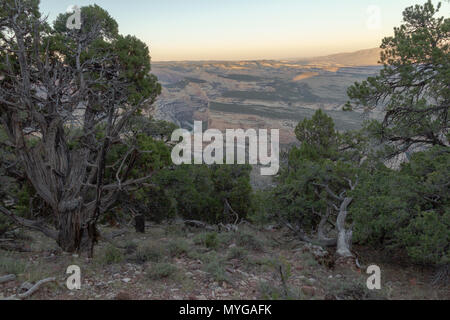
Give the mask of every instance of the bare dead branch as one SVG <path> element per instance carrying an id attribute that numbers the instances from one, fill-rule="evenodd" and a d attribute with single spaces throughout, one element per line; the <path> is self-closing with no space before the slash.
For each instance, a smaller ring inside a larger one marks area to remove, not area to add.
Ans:
<path id="1" fill-rule="evenodd" d="M 0 277 L 0 284 L 8 282 L 13 281 L 16 279 L 16 275 L 12 274 L 11 274 L 9 275 L 8 275 Z"/>
<path id="2" fill-rule="evenodd" d="M 47 236 L 57 241 L 58 237 L 58 236 L 57 232 L 46 227 L 40 222 L 38 221 L 34 221 L 22 218 L 14 214 L 7 209 L 2 206 L 0 206 L 0 212 L 20 225 L 21 225 L 27 228 L 42 232 L 43 233 Z"/>

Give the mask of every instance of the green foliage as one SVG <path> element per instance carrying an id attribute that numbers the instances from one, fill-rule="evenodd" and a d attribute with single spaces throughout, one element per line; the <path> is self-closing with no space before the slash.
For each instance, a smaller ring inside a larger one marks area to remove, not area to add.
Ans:
<path id="1" fill-rule="evenodd" d="M 334 194 L 339 195 L 343 192 L 350 189 L 349 181 L 356 182 L 359 171 L 359 163 L 364 154 L 366 147 L 366 138 L 362 132 L 348 132 L 341 134 L 335 130 L 333 120 L 319 109 L 311 119 L 306 119 L 297 126 L 296 131 L 297 138 L 302 143 L 300 147 L 293 147 L 289 152 L 287 165 L 283 167 L 278 178 L 278 185 L 272 192 L 275 199 L 271 209 L 276 215 L 280 219 L 298 227 L 308 230 L 316 230 L 323 214 L 334 213 L 329 215 L 330 221 L 335 220 L 336 211 L 334 206 L 329 206 L 334 199 L 324 190 L 326 185 Z"/>
<path id="2" fill-rule="evenodd" d="M 30 181 L 24 178 L 25 174 L 23 168 L 20 167 L 13 149 L 9 145 L 6 136 L 7 135 L 0 124 L 0 205 L 8 209 L 18 216 L 29 219 L 32 219 L 36 217 L 47 218 L 50 210 L 40 198 L 36 196 L 36 193 Z M 13 226 L 12 221 L 0 214 L 0 237 Z"/>
<path id="3" fill-rule="evenodd" d="M 270 267 L 277 276 L 277 284 L 273 281 L 269 282 L 261 282 L 259 288 L 262 299 L 277 300 L 300 300 L 304 298 L 304 295 L 298 287 L 293 287 L 289 285 L 289 278 L 292 276 L 291 265 L 284 257 L 278 257 L 278 258 L 268 262 L 268 266 Z"/>
<path id="4" fill-rule="evenodd" d="M 129 144 L 133 144 L 137 147 L 130 152 L 126 144 L 118 144 L 113 146 L 107 157 L 107 168 L 105 174 L 105 178 L 111 183 L 117 183 L 117 178 L 116 173 L 122 165 L 121 176 L 126 175 L 130 179 L 140 179 L 149 176 L 153 173 L 159 171 L 171 164 L 170 151 L 163 141 L 156 140 L 142 132 L 143 126 L 147 121 L 142 120 L 143 122 L 136 126 L 131 124 L 132 129 L 136 132 L 133 141 L 128 141 Z M 175 214 L 175 203 L 166 190 L 157 184 L 147 184 L 128 193 L 122 193 L 119 198 L 121 204 L 119 212 L 126 211 L 130 208 L 136 212 L 145 214 L 147 218 L 157 221 L 173 217 Z M 132 163 L 131 169 L 125 169 L 127 163 Z M 109 219 L 114 212 L 110 212 L 104 219 Z"/>
<path id="5" fill-rule="evenodd" d="M 167 244 L 167 248 L 169 253 L 172 257 L 177 257 L 188 253 L 190 249 L 188 243 L 182 239 L 173 239 Z"/>
<path id="6" fill-rule="evenodd" d="M 321 110 L 319 109 L 311 119 L 306 119 L 298 124 L 295 130 L 295 134 L 297 138 L 302 144 L 302 149 L 303 153 L 309 152 L 311 157 L 329 157 L 336 151 L 338 135 L 334 127 L 333 119 L 327 115 Z"/>
<path id="7" fill-rule="evenodd" d="M 148 270 L 146 274 L 149 279 L 154 280 L 159 280 L 169 278 L 173 278 L 176 274 L 178 270 L 177 267 L 169 263 L 155 263 L 157 264 L 152 264 L 149 270 Z"/>
<path id="8" fill-rule="evenodd" d="M 82 53 L 81 63 L 94 58 L 101 58 L 107 56 L 114 60 L 115 65 L 119 67 L 119 72 L 117 77 L 127 83 L 124 101 L 132 105 L 136 104 L 142 100 L 147 99 L 152 103 L 161 92 L 161 87 L 154 75 L 150 74 L 151 68 L 151 63 L 148 46 L 145 43 L 133 36 L 128 35 L 126 36 L 119 35 L 117 22 L 110 16 L 108 12 L 97 5 L 89 5 L 81 8 L 81 17 L 82 23 L 81 28 L 78 32 L 81 36 L 85 35 L 90 43 L 89 49 Z M 71 14 L 69 13 L 59 14 L 54 24 L 55 34 L 48 39 L 53 50 L 67 55 L 68 62 L 72 64 L 77 63 L 69 57 L 69 52 L 76 49 L 76 41 L 70 36 L 73 31 L 67 29 L 66 22 Z M 96 85 L 95 90 L 103 91 L 108 88 L 108 84 Z M 87 36 L 95 31 L 96 37 L 92 39 Z M 91 74 L 95 77 L 95 71 Z"/>
<path id="9" fill-rule="evenodd" d="M 124 256 L 120 249 L 117 248 L 111 245 L 108 245 L 105 249 L 101 258 L 100 262 L 103 264 L 109 265 L 116 264 L 120 263 L 124 261 Z"/>
<path id="10" fill-rule="evenodd" d="M 205 267 L 205 271 L 209 273 L 213 278 L 215 281 L 220 282 L 230 282 L 230 279 L 226 272 L 224 265 L 224 262 L 219 259 L 220 258 L 215 257 L 215 259 L 212 259 Z"/>
<path id="11" fill-rule="evenodd" d="M 139 179 L 153 174 L 152 178 L 145 186 L 136 189 L 131 193 L 123 193 L 120 199 L 121 207 L 118 209 L 130 209 L 145 214 L 147 218 L 158 222 L 178 216 L 188 219 L 204 221 L 209 223 L 232 222 L 237 218 L 230 213 L 224 213 L 224 200 L 226 199 L 242 219 L 254 212 L 254 205 L 250 180 L 251 167 L 247 165 L 217 165 L 213 166 L 199 165 L 186 165 L 173 168 L 168 166 L 171 164 L 170 150 L 165 143 L 175 126 L 166 122 L 136 117 L 130 125 L 129 129 L 135 133 L 134 140 L 127 143 L 114 145 L 108 155 L 107 161 L 108 165 L 105 176 L 112 183 L 117 183 L 116 171 L 121 167 L 125 168 L 128 163 L 133 162 L 133 167 L 130 171 L 123 170 L 129 178 Z M 136 150 L 128 155 L 128 144 L 136 144 Z M 100 130 L 98 134 L 104 134 Z"/>
<path id="12" fill-rule="evenodd" d="M 127 240 L 124 246 L 125 252 L 126 255 L 130 255 L 134 253 L 135 253 L 138 248 L 138 244 L 135 241 L 131 240 Z"/>
<path id="13" fill-rule="evenodd" d="M 256 235 L 251 232 L 242 230 L 239 230 L 235 235 L 234 239 L 235 239 L 237 245 L 247 248 L 250 250 L 257 251 L 262 251 L 266 248 L 266 244 L 263 240 L 259 239 Z"/>
<path id="14" fill-rule="evenodd" d="M 8 256 L 4 256 L 0 257 L 0 274 L 5 275 L 12 274 L 17 275 L 22 274 L 26 271 L 27 267 L 25 263 L 24 264 L 22 260 L 18 259 Z"/>
<path id="15" fill-rule="evenodd" d="M 378 76 L 370 77 L 361 83 L 356 83 L 348 89 L 348 94 L 351 99 L 347 107 L 358 106 L 371 109 L 382 107 L 386 113 L 383 123 L 372 127 L 377 135 L 385 141 L 391 142 L 391 146 L 401 152 L 414 145 L 426 144 L 431 145 L 449 145 L 448 119 L 450 91 L 448 84 L 450 80 L 450 61 L 449 57 L 450 33 L 450 18 L 437 17 L 441 4 L 435 7 L 430 0 L 423 5 L 416 5 L 408 8 L 403 12 L 404 24 L 394 30 L 394 36 L 385 38 L 381 46 L 383 50 L 381 57 L 384 67 Z"/>
<path id="16" fill-rule="evenodd" d="M 229 251 L 227 257 L 227 259 L 231 260 L 234 259 L 241 259 L 245 258 L 248 254 L 248 253 L 244 248 L 238 247 L 231 247 Z"/>
<path id="17" fill-rule="evenodd" d="M 216 249 L 218 248 L 220 243 L 219 241 L 218 234 L 215 232 L 210 232 L 206 233 L 201 233 L 196 236 L 194 240 L 194 243 L 203 245 L 207 248 L 212 249 Z"/>
<path id="18" fill-rule="evenodd" d="M 274 301 L 281 300 L 301 300 L 301 297 L 291 293 L 286 294 L 286 293 L 285 289 L 278 285 L 275 285 L 265 281 L 261 281 L 259 287 L 259 293 L 261 297 L 261 300 L 276 300 Z"/>
<path id="19" fill-rule="evenodd" d="M 344 277 L 340 279 L 334 279 L 327 282 L 327 297 L 337 300 L 379 300 L 386 299 L 384 291 L 374 290 L 369 290 L 365 282 L 367 280 L 363 277 L 356 279 L 353 277 Z"/>
<path id="20" fill-rule="evenodd" d="M 80 33 L 85 34 L 95 31 L 97 31 L 99 37 L 105 40 L 110 40 L 116 38 L 118 35 L 118 25 L 116 21 L 111 17 L 107 11 L 97 5 L 91 5 L 80 8 L 81 14 L 81 21 L 82 21 Z M 54 23 L 54 27 L 55 31 L 62 33 L 68 33 L 72 31 L 66 28 L 66 24 L 68 20 L 72 13 L 65 13 L 58 15 Z"/>
<path id="21" fill-rule="evenodd" d="M 113 44 L 113 48 L 112 50 L 117 56 L 122 68 L 120 76 L 129 81 L 128 91 L 128 96 L 129 102 L 136 104 L 142 99 L 151 99 L 152 102 L 161 92 L 161 85 L 158 83 L 155 75 L 150 74 L 151 69 L 149 55 L 149 49 L 145 43 L 133 36 L 127 35 L 129 36 L 119 36 Z"/>
<path id="22" fill-rule="evenodd" d="M 248 215 L 248 219 L 254 224 L 261 225 L 266 225 L 274 221 L 273 213 L 271 209 L 273 202 L 274 204 L 277 200 L 273 195 L 273 194 L 270 190 L 266 191 L 255 190 L 252 199 L 253 204 L 254 208 L 253 212 Z"/>
<path id="23" fill-rule="evenodd" d="M 165 255 L 164 250 L 161 245 L 153 244 L 149 244 L 151 245 L 139 246 L 136 251 L 134 260 L 139 263 L 154 262 L 158 262 L 162 261 Z"/>
<path id="24" fill-rule="evenodd" d="M 311 161 L 298 156 L 293 156 L 289 163 L 289 169 L 283 170 L 279 178 L 279 184 L 274 190 L 274 195 L 278 201 L 273 209 L 282 217 L 286 220 L 300 227 L 311 229 L 315 229 L 320 221 L 320 217 L 318 213 L 324 214 L 329 206 L 330 196 L 319 186 L 326 185 L 337 194 L 349 188 L 346 178 L 354 181 L 359 170 L 351 164 L 345 162 L 339 161 L 334 162 L 329 160 L 318 162 Z"/>
<path id="25" fill-rule="evenodd" d="M 446 264 L 450 262 L 450 213 L 448 183 L 450 179 L 450 154 L 447 148 L 436 147 L 427 151 L 414 154 L 410 162 L 404 165 L 400 171 L 391 170 L 381 165 L 374 170 L 367 171 L 355 193 L 355 201 L 351 209 L 355 224 L 355 239 L 360 242 L 380 246 L 405 249 L 414 262 L 426 264 Z"/>
<path id="26" fill-rule="evenodd" d="M 133 36 L 120 35 L 117 22 L 103 9 L 96 5 L 81 7 L 81 29 L 68 30 L 66 23 L 71 13 L 65 13 L 58 16 L 52 27 L 46 23 L 40 23 L 39 0 L 26 0 L 14 1 L 6 0 L 0 2 L 0 41 L 2 48 L 0 55 L 0 70 L 5 101 L 0 104 L 3 127 L 7 132 L 8 144 L 14 149 L 7 152 L 21 154 L 14 169 L 6 173 L 19 179 L 14 207 L 10 210 L 19 215 L 29 215 L 36 219 L 33 202 L 35 196 L 52 209 L 53 221 L 49 221 L 58 231 L 62 229 L 70 231 L 53 238 L 67 251 L 78 251 L 82 231 L 80 225 L 95 229 L 99 212 L 109 210 L 117 198 L 113 191 L 118 183 L 122 196 L 141 199 L 146 191 L 136 192 L 132 197 L 124 191 L 138 185 L 143 181 L 129 181 L 135 176 L 141 177 L 142 172 L 150 174 L 169 163 L 170 155 L 163 142 L 151 140 L 144 132 L 134 132 L 129 122 L 130 117 L 139 117 L 161 92 L 161 87 L 155 76 L 151 74 L 151 61 L 147 45 Z M 24 109 L 8 101 L 19 101 L 21 96 L 28 96 L 30 101 Z M 60 218 L 71 214 L 75 211 L 87 221 Z M 84 121 L 75 121 L 81 117 L 74 109 L 86 103 L 82 117 Z M 37 208 L 41 216 L 49 210 L 44 206 Z M 97 210 L 93 220 L 93 204 L 97 197 Z M 65 99 L 42 98 L 42 93 Z M 164 193 L 157 193 L 156 198 L 164 203 Z M 106 154 L 108 160 L 106 173 L 103 158 Z M 0 232 L 4 232 L 4 222 L 0 221 Z M 74 225 L 63 227 L 63 220 Z M 96 184 L 103 190 L 95 194 Z M 29 126 L 33 127 L 33 133 L 26 133 Z M 13 86 L 24 89 L 14 91 Z M 1 201 L 4 194 L 0 189 Z M 36 187 L 36 194 L 31 186 Z M 2 158 L 1 167 L 5 164 Z"/>
<path id="27" fill-rule="evenodd" d="M 400 171 L 390 170 L 371 156 L 361 165 L 360 161 L 365 151 L 365 146 L 361 147 L 357 145 L 359 140 L 364 144 L 367 140 L 363 133 L 353 132 L 341 135 L 336 133 L 332 143 L 327 139 L 321 141 L 320 136 L 321 131 L 316 124 L 320 122 L 328 123 L 322 113 L 318 113 L 317 117 L 303 122 L 298 128 L 302 128 L 300 136 L 303 140 L 303 145 L 299 148 L 293 148 L 289 154 L 288 165 L 280 174 L 278 186 L 273 191 L 274 196 L 278 201 L 272 208 L 282 219 L 307 230 L 316 230 L 320 221 L 320 216 L 329 210 L 334 210 L 329 206 L 331 199 L 321 186 L 327 186 L 337 195 L 346 190 L 346 195 L 354 198 L 349 211 L 354 224 L 354 240 L 360 242 L 390 249 L 404 249 L 413 261 L 426 264 L 449 264 L 449 246 L 450 230 L 448 181 L 450 180 L 450 159 L 448 147 L 436 147 L 423 152 L 416 153 L 411 156 L 409 163 L 403 165 Z M 354 191 L 349 191 L 348 180 L 358 183 Z M 319 143 L 307 140 L 309 136 L 315 137 Z M 328 125 L 326 131 L 330 134 L 332 126 Z M 372 123 L 367 127 L 372 128 L 378 124 Z"/>
<path id="28" fill-rule="evenodd" d="M 167 196 L 172 199 L 178 215 L 186 219 L 204 221 L 210 223 L 227 222 L 225 223 L 233 222 L 237 218 L 230 213 L 226 213 L 224 209 L 224 200 L 227 200 L 235 212 L 239 213 L 239 218 L 243 219 L 254 210 L 252 198 L 252 191 L 250 183 L 250 166 L 238 165 L 218 165 L 214 166 L 198 165 L 193 166 L 189 165 L 183 165 L 170 170 L 162 170 L 155 175 L 153 182 L 166 192 Z"/>
<path id="29" fill-rule="evenodd" d="M 388 142 L 385 146 L 384 155 L 393 155 L 410 150 L 411 147 L 419 146 L 422 151 L 424 145 L 432 148 L 412 155 L 408 164 L 403 165 L 400 171 L 393 171 L 380 164 L 367 168 L 355 193 L 355 200 L 351 210 L 355 225 L 355 239 L 363 243 L 369 243 L 373 245 L 404 249 L 414 262 L 426 264 L 449 264 L 449 247 L 450 229 L 448 184 L 450 170 L 448 120 L 450 89 L 448 85 L 450 81 L 450 61 L 449 57 L 450 19 L 437 16 L 442 4 L 435 6 L 429 0 L 423 5 L 416 5 L 408 8 L 403 12 L 404 24 L 394 30 L 394 36 L 383 39 L 381 60 L 385 66 L 378 76 L 370 78 L 349 88 L 348 95 L 352 100 L 348 107 L 359 105 L 371 109 L 381 106 L 387 114 L 382 124 L 374 120 L 367 125 L 368 133 L 379 140 Z"/>
<path id="30" fill-rule="evenodd" d="M 450 240 L 450 208 L 447 207 L 444 214 L 434 211 L 418 212 L 416 218 L 412 220 L 406 228 L 398 231 L 398 238 L 406 249 L 409 256 L 416 261 L 421 263 L 447 265 L 450 261 L 450 250 L 449 246 Z"/>
<path id="31" fill-rule="evenodd" d="M 367 138 L 363 132 L 353 132 L 342 134 L 334 133 L 334 139 L 322 139 L 323 132 L 319 124 L 324 122 L 327 134 L 331 135 L 334 129 L 324 114 L 319 112 L 310 120 L 306 120 L 297 127 L 297 134 L 304 144 L 299 148 L 293 148 L 289 154 L 288 165 L 280 174 L 279 183 L 273 193 L 278 202 L 272 209 L 284 220 L 307 230 L 315 230 L 323 213 L 330 209 L 330 195 L 318 186 L 327 186 L 337 195 L 346 190 L 346 195 L 353 197 L 349 216 L 354 222 L 354 240 L 360 242 L 390 249 L 403 249 L 413 261 L 426 264 L 449 264 L 450 217 L 448 183 L 450 179 L 450 159 L 448 147 L 435 147 L 426 151 L 413 154 L 408 163 L 403 165 L 400 171 L 390 170 L 370 155 L 361 166 L 360 162 L 366 151 Z M 347 180 L 358 181 L 356 188 L 350 193 Z M 380 125 L 373 122 L 368 124 L 367 129 L 375 131 Z"/>
<path id="32" fill-rule="evenodd" d="M 17 16 L 16 18 L 18 23 L 23 21 L 21 20 L 41 18 L 41 15 L 39 9 L 40 0 L 21 0 L 22 4 L 24 8 L 27 8 L 27 11 L 22 12 L 22 14 Z M 15 0 L 3 0 L 0 6 L 0 17 L 5 16 L 9 14 L 11 14 L 11 8 L 14 8 L 14 4 Z"/>
<path id="33" fill-rule="evenodd" d="M 213 232 L 214 233 L 210 233 L 206 234 L 204 242 L 204 244 L 207 248 L 212 249 L 217 249 L 219 245 L 219 243 L 217 233 Z"/>
<path id="34" fill-rule="evenodd" d="M 173 123 L 162 120 L 146 119 L 145 120 L 141 117 L 138 117 L 135 122 L 142 122 L 138 126 L 146 135 L 150 136 L 156 140 L 164 141 L 165 142 L 170 140 L 173 132 L 179 127 Z"/>

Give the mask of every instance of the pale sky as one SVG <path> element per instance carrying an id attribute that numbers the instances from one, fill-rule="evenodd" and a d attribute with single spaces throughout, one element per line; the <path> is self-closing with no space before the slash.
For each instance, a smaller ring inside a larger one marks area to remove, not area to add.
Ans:
<path id="1" fill-rule="evenodd" d="M 58 13 L 65 12 L 70 5 L 84 6 L 95 3 L 107 10 L 119 24 L 120 34 L 133 34 L 148 44 L 153 61 L 182 60 L 234 60 L 283 59 L 307 57 L 379 47 L 384 36 L 392 35 L 394 26 L 400 25 L 402 18 L 402 12 L 406 7 L 416 4 L 424 4 L 426 0 L 419 1 L 407 0 L 212 0 L 41 0 L 41 12 L 49 16 L 49 20 L 53 21 Z M 440 14 L 448 17 L 450 12 L 450 4 L 444 1 Z"/>

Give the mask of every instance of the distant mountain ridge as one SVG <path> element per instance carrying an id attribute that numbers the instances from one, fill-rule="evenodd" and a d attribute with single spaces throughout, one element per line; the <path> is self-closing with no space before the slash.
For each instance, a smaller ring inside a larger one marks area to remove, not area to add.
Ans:
<path id="1" fill-rule="evenodd" d="M 265 63 L 296 62 L 305 65 L 309 64 L 312 65 L 320 65 L 322 66 L 327 65 L 331 67 L 358 66 L 374 66 L 379 65 L 380 56 L 382 49 L 378 48 L 372 48 L 370 49 L 366 49 L 350 52 L 338 53 L 324 56 L 300 58 L 284 59 L 272 59 L 240 60 L 197 60 L 189 61 L 191 60 L 171 61 L 153 61 L 153 65 L 166 65 L 175 63 L 178 64 L 195 64 L 199 65 L 210 64 L 250 64 Z M 237 69 L 236 65 L 234 69 Z"/>
<path id="2" fill-rule="evenodd" d="M 326 56 L 316 57 L 301 59 L 299 61 L 308 63 L 313 64 L 324 64 L 350 66 L 370 66 L 379 65 L 380 56 L 382 49 L 378 48 L 374 48 L 370 49 L 360 50 L 359 51 L 343 53 L 334 54 Z"/>

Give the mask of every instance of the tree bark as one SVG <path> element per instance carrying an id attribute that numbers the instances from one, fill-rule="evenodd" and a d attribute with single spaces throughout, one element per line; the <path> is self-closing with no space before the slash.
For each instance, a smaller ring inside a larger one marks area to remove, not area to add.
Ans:
<path id="1" fill-rule="evenodd" d="M 67 211 L 69 212 L 58 213 L 59 220 L 58 225 L 58 236 L 57 243 L 65 252 L 78 253 L 87 252 L 89 257 L 92 257 L 92 245 L 97 242 L 98 233 L 94 226 L 85 223 L 88 219 L 88 213 L 80 210 Z"/>
<path id="2" fill-rule="evenodd" d="M 354 256 L 351 252 L 352 230 L 350 229 L 346 229 L 345 224 L 348 212 L 348 207 L 354 199 L 347 196 L 342 203 L 340 209 L 338 217 L 336 226 L 338 231 L 337 248 L 336 253 L 338 257 L 343 258 L 349 258 Z"/>
<path id="3" fill-rule="evenodd" d="M 138 215 L 136 216 L 135 217 L 135 229 L 137 233 L 145 233 L 145 217 L 142 215 Z"/>

